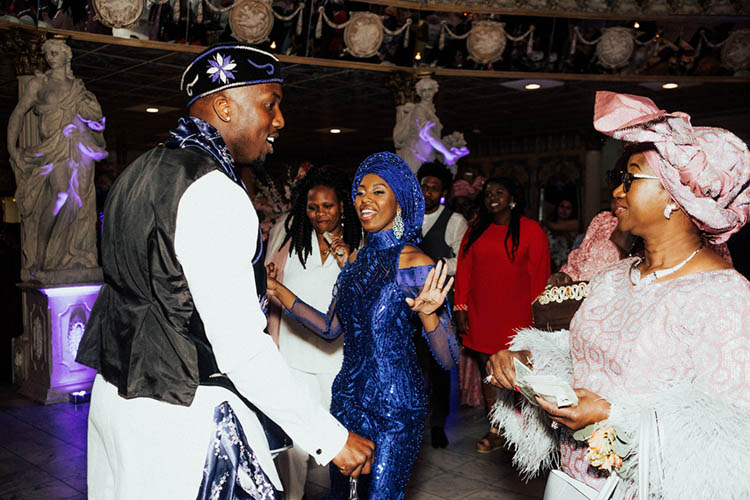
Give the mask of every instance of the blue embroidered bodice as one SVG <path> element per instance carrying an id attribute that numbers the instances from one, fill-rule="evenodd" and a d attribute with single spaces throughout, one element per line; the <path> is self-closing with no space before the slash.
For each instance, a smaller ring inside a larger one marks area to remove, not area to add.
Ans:
<path id="1" fill-rule="evenodd" d="M 347 428 L 376 442 L 376 460 L 371 477 L 363 476 L 360 482 L 360 499 L 401 499 L 414 460 L 417 454 L 425 415 L 425 397 L 421 374 L 416 358 L 413 336 L 421 330 L 438 362 L 448 370 L 457 366 L 459 350 L 454 327 L 447 307 L 441 307 L 439 324 L 434 331 L 425 333 L 417 316 L 405 302 L 405 298 L 418 295 L 432 266 L 421 266 L 403 269 L 397 268 L 404 243 L 396 238 L 390 229 L 368 235 L 367 244 L 360 249 L 355 261 L 344 267 L 335 286 L 333 300 L 326 315 L 299 300 L 295 302 L 289 313 L 317 334 L 330 340 L 344 334 L 344 358 L 341 370 L 333 383 L 331 411 Z M 348 482 L 332 467 L 333 489 L 329 498 L 348 498 Z"/>

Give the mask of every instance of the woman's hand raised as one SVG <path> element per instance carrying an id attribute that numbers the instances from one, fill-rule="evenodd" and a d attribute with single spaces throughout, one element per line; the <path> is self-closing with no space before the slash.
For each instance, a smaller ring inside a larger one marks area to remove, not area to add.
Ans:
<path id="1" fill-rule="evenodd" d="M 343 268 L 348 261 L 351 251 L 349 246 L 344 242 L 343 238 L 337 236 L 333 236 L 330 243 L 329 242 L 329 247 L 340 268 Z"/>
<path id="2" fill-rule="evenodd" d="M 447 273 L 447 267 L 443 265 L 443 261 L 438 261 L 437 265 L 429 271 L 419 295 L 414 298 L 408 297 L 405 299 L 412 311 L 416 312 L 422 316 L 426 316 L 432 314 L 443 304 L 448 293 L 454 281 L 452 277 L 446 283 Z"/>

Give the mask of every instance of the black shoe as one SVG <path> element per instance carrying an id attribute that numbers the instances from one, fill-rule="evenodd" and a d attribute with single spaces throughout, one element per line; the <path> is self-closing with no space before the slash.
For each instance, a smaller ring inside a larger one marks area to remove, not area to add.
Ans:
<path id="1" fill-rule="evenodd" d="M 431 430 L 431 443 L 433 448 L 446 448 L 449 442 L 442 426 L 433 426 Z"/>

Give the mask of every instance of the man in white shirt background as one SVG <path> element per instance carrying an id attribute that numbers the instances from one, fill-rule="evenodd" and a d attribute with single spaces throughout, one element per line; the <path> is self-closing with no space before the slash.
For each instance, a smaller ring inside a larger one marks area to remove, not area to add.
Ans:
<path id="1" fill-rule="evenodd" d="M 436 261 L 443 260 L 451 277 L 455 275 L 458 255 L 464 234 L 469 227 L 463 216 L 452 211 L 443 204 L 451 186 L 452 176 L 448 168 L 438 162 L 429 162 L 421 165 L 417 174 L 425 201 L 425 212 L 422 228 L 423 239 L 419 246 L 429 256 Z M 450 396 L 451 372 L 442 369 L 435 361 L 421 336 L 415 339 L 419 360 L 428 383 L 428 394 L 430 394 L 430 405 L 431 445 L 436 448 L 445 448 L 449 443 L 444 431 L 445 422 L 450 410 Z M 446 307 L 452 305 L 452 292 Z"/>

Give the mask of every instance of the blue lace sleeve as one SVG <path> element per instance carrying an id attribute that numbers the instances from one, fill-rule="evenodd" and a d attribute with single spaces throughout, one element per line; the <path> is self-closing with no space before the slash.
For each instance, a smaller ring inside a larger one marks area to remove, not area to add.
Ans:
<path id="1" fill-rule="evenodd" d="M 326 314 L 319 311 L 297 298 L 296 298 L 290 310 L 286 313 L 301 324 L 322 338 L 329 341 L 333 341 L 341 335 L 342 331 L 341 325 L 335 313 L 337 298 L 334 292 L 334 297 Z"/>
<path id="2" fill-rule="evenodd" d="M 432 331 L 422 331 L 423 335 L 427 341 L 433 356 L 443 368 L 449 370 L 457 367 L 459 358 L 459 346 L 455 332 L 455 328 L 450 311 L 446 303 L 437 312 L 439 319 L 437 327 Z M 397 281 L 408 297 L 416 297 L 420 292 L 428 272 L 435 266 L 419 266 L 398 270 Z"/>

